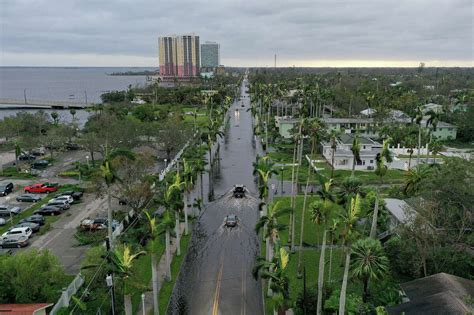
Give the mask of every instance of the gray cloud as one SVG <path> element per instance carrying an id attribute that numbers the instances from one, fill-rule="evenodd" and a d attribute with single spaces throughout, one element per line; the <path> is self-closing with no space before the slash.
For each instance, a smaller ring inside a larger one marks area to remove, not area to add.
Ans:
<path id="1" fill-rule="evenodd" d="M 1 54 L 10 58 L 1 63 L 9 64 L 12 56 L 25 54 L 29 56 L 51 54 L 53 65 L 55 53 L 63 56 L 86 55 L 129 56 L 133 59 L 146 58 L 153 61 L 157 54 L 157 36 L 193 32 L 200 35 L 202 40 L 214 40 L 220 42 L 223 61 L 229 60 L 240 61 L 265 60 L 270 63 L 275 52 L 281 59 L 302 60 L 453 60 L 473 62 L 473 4 L 471 0 L 298 0 L 294 1 L 286 0 L 176 0 L 172 1 L 150 0 L 116 0 L 112 1 L 78 0 L 0 0 Z"/>

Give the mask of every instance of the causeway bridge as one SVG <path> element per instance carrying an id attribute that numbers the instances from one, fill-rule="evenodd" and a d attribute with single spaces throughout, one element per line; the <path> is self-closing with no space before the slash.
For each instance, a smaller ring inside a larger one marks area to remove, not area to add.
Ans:
<path id="1" fill-rule="evenodd" d="M 15 99 L 0 98 L 0 110 L 3 109 L 82 109 L 89 108 L 95 105 L 91 103 L 72 101 L 50 100 L 44 100 L 26 99 L 28 100 Z"/>

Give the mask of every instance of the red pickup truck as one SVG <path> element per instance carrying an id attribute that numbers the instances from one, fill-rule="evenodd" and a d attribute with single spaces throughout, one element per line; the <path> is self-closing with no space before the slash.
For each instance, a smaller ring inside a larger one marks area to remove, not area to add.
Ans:
<path id="1" fill-rule="evenodd" d="M 28 186 L 25 187 L 24 190 L 25 193 L 47 193 L 56 192 L 58 189 L 58 185 L 56 184 L 42 183 L 44 184 L 35 184 Z"/>

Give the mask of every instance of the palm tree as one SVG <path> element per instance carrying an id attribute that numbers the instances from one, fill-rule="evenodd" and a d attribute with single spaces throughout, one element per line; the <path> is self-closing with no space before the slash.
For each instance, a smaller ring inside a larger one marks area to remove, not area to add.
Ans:
<path id="1" fill-rule="evenodd" d="M 334 176 L 334 172 L 335 166 L 334 167 L 335 159 L 335 153 L 337 149 L 338 140 L 339 134 L 340 136 L 340 131 L 335 129 L 332 129 L 330 132 L 329 136 L 331 144 L 332 153 L 331 162 L 331 178 L 335 177 Z"/>
<path id="2" fill-rule="evenodd" d="M 186 202 L 184 206 L 185 224 L 185 235 L 189 235 L 188 214 L 188 206 L 190 203 L 190 199 L 191 193 L 194 188 L 194 171 L 192 165 L 185 160 L 187 159 L 183 159 L 183 164 L 184 168 L 183 175 L 183 185 L 186 192 Z"/>
<path id="3" fill-rule="evenodd" d="M 392 163 L 392 158 L 391 153 L 389 149 L 390 138 L 383 141 L 383 147 L 381 152 L 376 154 L 376 167 L 375 174 L 380 177 L 380 185 L 384 185 L 383 184 L 383 177 L 386 173 L 388 169 L 387 163 Z M 374 211 L 372 220 L 372 224 L 370 233 L 370 237 L 375 238 L 376 236 L 377 225 L 379 206 L 380 190 L 380 186 L 376 190 L 376 198 L 374 207 Z"/>
<path id="4" fill-rule="evenodd" d="M 330 210 L 326 203 L 323 201 L 318 200 L 310 204 L 311 217 L 311 221 L 316 224 L 324 226 L 322 244 L 319 263 L 318 280 L 318 285 L 317 308 L 317 315 L 321 314 L 322 304 L 322 293 L 324 278 L 325 257 L 326 241 L 327 230 L 325 225 L 330 214 L 329 215 Z"/>
<path id="5" fill-rule="evenodd" d="M 345 265 L 344 269 L 343 280 L 341 288 L 339 304 L 339 314 L 345 314 L 346 295 L 348 278 L 350 262 L 351 250 L 350 244 L 352 239 L 354 239 L 356 231 L 355 229 L 357 220 L 358 220 L 361 209 L 360 206 L 360 198 L 358 194 L 351 200 L 350 205 L 346 213 L 340 215 L 342 228 L 341 234 L 342 238 L 343 253 L 345 250 Z"/>
<path id="6" fill-rule="evenodd" d="M 105 155 L 102 163 L 100 167 L 100 173 L 99 175 L 103 182 L 105 183 L 107 192 L 108 216 L 108 223 L 107 227 L 108 231 L 108 236 L 112 249 L 114 245 L 112 226 L 113 217 L 111 201 L 111 189 L 114 184 L 121 181 L 121 180 L 118 176 L 116 171 L 113 166 L 112 162 L 115 158 L 121 156 L 133 161 L 135 158 L 135 154 L 131 151 L 119 149 L 113 150 L 109 152 L 106 145 Z"/>
<path id="7" fill-rule="evenodd" d="M 411 167 L 411 164 L 412 156 L 414 152 L 414 148 L 416 147 L 416 141 L 411 134 L 404 138 L 404 146 L 408 148 L 409 157 L 408 166 L 408 171 Z"/>
<path id="8" fill-rule="evenodd" d="M 420 163 L 421 138 L 422 132 L 421 122 L 423 118 L 423 113 L 420 106 L 418 106 L 415 111 L 415 118 L 414 116 L 415 122 L 418 126 L 418 142 L 417 161 L 417 165 L 421 164 Z"/>
<path id="9" fill-rule="evenodd" d="M 432 153 L 434 156 L 434 162 L 432 163 L 436 164 L 437 155 L 441 150 L 442 152 L 443 146 L 440 141 L 439 141 L 435 139 L 430 142 L 430 149 Z"/>
<path id="10" fill-rule="evenodd" d="M 132 255 L 130 249 L 127 245 L 124 245 L 123 248 L 117 248 L 111 252 L 111 260 L 112 264 L 111 266 L 113 273 L 117 275 L 122 278 L 124 285 L 124 306 L 126 315 L 132 315 L 132 308 L 131 293 L 129 287 L 129 281 L 132 274 L 133 261 L 138 257 L 146 253 L 145 251 L 141 251 Z"/>
<path id="11" fill-rule="evenodd" d="M 154 309 L 154 315 L 158 315 L 159 314 L 158 287 L 158 269 L 157 256 L 158 252 L 156 251 L 157 247 L 157 243 L 159 238 L 159 231 L 157 222 L 155 217 L 152 217 L 147 211 L 143 211 L 147 217 L 149 225 L 151 237 L 151 256 L 152 278 L 153 299 Z"/>
<path id="12" fill-rule="evenodd" d="M 333 219 L 331 225 L 329 226 L 328 231 L 330 239 L 330 245 L 331 245 L 330 249 L 329 268 L 328 276 L 329 278 L 329 283 L 333 282 L 332 281 L 332 262 L 333 250 L 334 240 L 336 236 L 336 232 L 339 226 L 339 220 L 335 219 Z"/>
<path id="13" fill-rule="evenodd" d="M 414 195 L 418 192 L 421 187 L 422 180 L 428 176 L 432 172 L 432 168 L 427 165 L 419 165 L 414 168 L 410 169 L 405 175 L 405 184 L 404 191 L 405 195 L 410 196 Z"/>
<path id="14" fill-rule="evenodd" d="M 171 209 L 174 210 L 175 220 L 175 230 L 177 246 L 177 253 L 176 251 L 177 256 L 181 256 L 180 243 L 181 234 L 180 231 L 180 213 L 184 206 L 182 201 L 183 199 L 182 192 L 182 188 L 184 183 L 181 181 L 181 177 L 178 171 L 175 176 L 175 180 L 173 184 L 168 187 L 167 192 L 171 194 L 169 198 Z"/>
<path id="15" fill-rule="evenodd" d="M 309 189 L 309 183 L 312 171 L 313 170 L 312 161 L 316 146 L 318 136 L 320 136 L 323 131 L 325 127 L 323 123 L 319 119 L 315 118 L 310 118 L 312 119 L 308 119 L 304 127 L 306 128 L 309 135 L 311 139 L 311 148 L 310 157 L 308 165 L 307 179 L 305 189 L 301 218 L 300 237 L 300 243 L 299 241 L 300 250 L 298 256 L 298 275 L 301 275 L 301 259 L 303 242 L 304 230 L 304 223 L 306 207 L 308 191 Z"/>
<path id="16" fill-rule="evenodd" d="M 209 196 L 211 201 L 213 198 L 213 170 L 214 162 L 212 156 L 212 148 L 214 144 L 218 138 L 223 136 L 223 132 L 220 129 L 220 125 L 218 121 L 210 118 L 207 125 L 206 125 L 201 133 L 201 137 L 207 144 L 209 156 Z"/>
<path id="17" fill-rule="evenodd" d="M 285 312 L 288 307 L 288 301 L 290 301 L 289 290 L 289 280 L 287 274 L 287 268 L 289 260 L 289 255 L 283 247 L 281 247 L 279 242 L 275 242 L 275 254 L 270 262 L 262 257 L 258 257 L 252 271 L 254 278 L 258 280 L 259 277 L 263 279 L 270 279 L 269 284 L 270 288 L 273 293 L 272 298 L 274 305 L 275 311 L 277 311 L 279 315 L 285 314 Z"/>
<path id="18" fill-rule="evenodd" d="M 440 114 L 432 110 L 431 110 L 426 113 L 426 116 L 428 116 L 428 117 L 426 121 L 426 125 L 427 129 L 430 125 L 432 127 L 429 131 L 430 138 L 429 141 L 430 145 L 431 145 L 433 133 L 434 132 L 437 130 L 437 126 L 439 122 L 440 118 Z M 428 162 L 429 149 L 428 151 L 427 149 L 427 157 L 426 161 Z"/>
<path id="19" fill-rule="evenodd" d="M 290 217 L 290 247 L 292 252 L 294 251 L 294 247 L 295 227 L 296 220 L 294 212 L 296 205 L 296 196 L 298 188 L 299 175 L 299 171 L 301 164 L 301 158 L 303 147 L 302 127 L 303 125 L 304 119 L 300 119 L 298 130 L 294 135 L 294 150 L 293 154 L 292 177 L 291 205 L 293 212 Z M 297 164 L 296 167 L 296 173 L 295 170 L 295 164 Z M 295 162 L 298 158 L 298 163 Z"/>
<path id="20" fill-rule="evenodd" d="M 257 155 L 256 161 L 257 162 L 253 163 L 254 169 L 253 174 L 258 176 L 258 180 L 259 198 L 262 199 L 265 204 L 268 204 L 268 200 L 269 192 L 268 183 L 272 176 L 279 173 L 274 169 L 274 163 L 269 156 L 261 157 Z"/>
<path id="21" fill-rule="evenodd" d="M 364 238 L 355 242 L 352 247 L 352 257 L 351 267 L 353 276 L 360 279 L 362 281 L 364 290 L 363 301 L 366 302 L 369 295 L 369 280 L 379 280 L 388 273 L 389 265 L 388 259 L 385 255 L 382 247 L 379 241 L 372 238 Z"/>
<path id="22" fill-rule="evenodd" d="M 338 195 L 340 199 L 339 203 L 345 206 L 350 202 L 351 198 L 355 197 L 357 194 L 361 195 L 362 193 L 362 186 L 363 182 L 357 177 L 347 177 L 339 184 L 339 188 Z"/>
<path id="23" fill-rule="evenodd" d="M 361 146 L 358 132 L 353 139 L 353 144 L 352 142 L 351 150 L 353 154 L 353 158 L 352 171 L 351 176 L 354 177 L 355 173 L 355 167 L 356 163 L 359 164 L 361 163 L 360 154 Z"/>
<path id="24" fill-rule="evenodd" d="M 166 277 L 167 281 L 171 281 L 172 280 L 171 269 L 171 263 L 170 240 L 170 236 L 172 229 L 173 231 L 174 223 L 171 217 L 169 210 L 167 209 L 164 213 L 161 221 L 159 225 L 158 224 L 159 234 L 165 234 L 165 248 L 166 272 Z"/>

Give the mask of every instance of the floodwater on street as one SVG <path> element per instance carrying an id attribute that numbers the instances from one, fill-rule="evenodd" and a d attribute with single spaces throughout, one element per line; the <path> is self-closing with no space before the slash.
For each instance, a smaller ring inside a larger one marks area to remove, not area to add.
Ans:
<path id="1" fill-rule="evenodd" d="M 189 249 L 174 289 L 167 314 L 245 314 L 254 315 L 263 314 L 262 296 L 260 282 L 254 279 L 251 273 L 255 258 L 259 253 L 259 241 L 254 228 L 259 217 L 257 191 L 252 172 L 257 150 L 253 141 L 251 114 L 246 110 L 250 105 L 246 87 L 242 86 L 242 102 L 235 102 L 229 110 L 230 126 L 220 144 L 220 165 L 215 173 L 214 187 L 216 200 L 206 205 L 195 225 Z M 244 184 L 248 190 L 247 196 L 241 199 L 233 198 L 232 189 L 235 184 Z M 225 217 L 230 214 L 236 214 L 239 220 L 237 227 L 229 228 L 224 225 Z"/>

